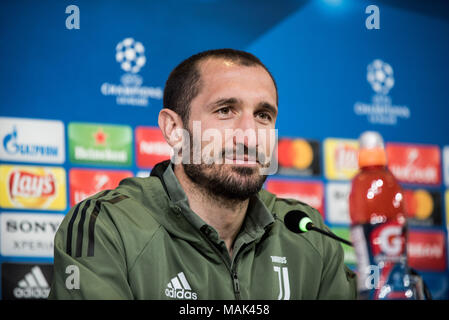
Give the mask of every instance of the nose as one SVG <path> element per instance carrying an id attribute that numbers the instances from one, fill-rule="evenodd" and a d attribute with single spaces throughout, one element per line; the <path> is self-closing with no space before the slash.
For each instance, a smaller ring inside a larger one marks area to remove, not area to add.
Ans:
<path id="1" fill-rule="evenodd" d="M 236 127 L 234 129 L 235 133 L 233 139 L 234 145 L 240 144 L 244 144 L 247 148 L 257 148 L 257 129 L 256 122 L 253 115 L 248 112 L 244 112 L 236 123 Z"/>

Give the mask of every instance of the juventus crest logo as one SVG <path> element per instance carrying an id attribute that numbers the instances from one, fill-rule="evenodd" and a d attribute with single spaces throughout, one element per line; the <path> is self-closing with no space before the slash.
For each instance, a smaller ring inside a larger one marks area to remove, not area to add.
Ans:
<path id="1" fill-rule="evenodd" d="M 279 294 L 277 299 L 280 300 L 289 300 L 290 298 L 290 288 L 288 270 L 287 266 L 282 266 L 274 265 L 273 268 L 276 273 L 277 273 L 279 282 Z M 271 255 L 272 262 L 278 264 L 282 264 L 286 265 L 287 263 L 286 257 L 272 256 Z"/>

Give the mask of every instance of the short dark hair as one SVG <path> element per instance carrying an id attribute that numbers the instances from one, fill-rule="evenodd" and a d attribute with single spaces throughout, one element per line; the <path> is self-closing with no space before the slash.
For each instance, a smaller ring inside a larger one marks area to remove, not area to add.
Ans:
<path id="1" fill-rule="evenodd" d="M 198 67 L 199 63 L 209 58 L 222 59 L 229 60 L 237 64 L 245 66 L 261 66 L 266 70 L 272 79 L 276 90 L 276 104 L 278 104 L 277 89 L 276 83 L 271 73 L 268 69 L 257 57 L 250 53 L 244 51 L 232 49 L 215 49 L 201 52 L 194 55 L 181 62 L 170 74 L 165 84 L 163 100 L 163 107 L 174 111 L 179 114 L 185 126 L 187 125 L 190 113 L 190 106 L 191 102 L 199 92 L 201 83 L 200 73 Z"/>

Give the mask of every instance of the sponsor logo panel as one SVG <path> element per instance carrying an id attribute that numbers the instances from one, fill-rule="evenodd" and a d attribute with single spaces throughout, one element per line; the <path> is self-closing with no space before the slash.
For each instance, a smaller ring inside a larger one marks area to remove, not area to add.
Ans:
<path id="1" fill-rule="evenodd" d="M 441 272 L 446 270 L 447 266 L 447 252 L 444 232 L 410 230 L 408 234 L 407 252 L 409 265 L 413 268 L 424 271 L 434 271 Z"/>
<path id="2" fill-rule="evenodd" d="M 449 187 L 449 146 L 445 146 L 443 149 L 443 163 L 444 179 L 446 187 Z"/>
<path id="3" fill-rule="evenodd" d="M 355 267 L 357 263 L 357 259 L 356 257 L 354 248 L 347 245 L 343 243 L 341 243 L 342 247 L 344 251 L 344 263 L 352 267 Z M 331 231 L 338 236 L 349 241 L 351 241 L 350 230 L 348 227 L 330 227 Z"/>
<path id="4" fill-rule="evenodd" d="M 308 181 L 295 181 L 289 180 L 271 179 L 266 182 L 266 190 L 276 195 L 281 198 L 293 199 L 298 200 L 307 204 L 313 207 L 319 211 L 324 218 L 324 188 L 322 182 Z"/>
<path id="5" fill-rule="evenodd" d="M 136 150 L 136 163 L 139 168 L 152 168 L 158 163 L 162 161 L 170 159 L 172 154 L 172 148 L 168 144 L 163 136 L 161 130 L 157 127 L 137 127 L 135 132 Z"/>
<path id="6" fill-rule="evenodd" d="M 388 166 L 391 171 L 400 182 L 407 183 L 416 184 L 437 185 L 441 185 L 441 169 L 440 150 L 438 146 L 430 145 L 419 145 L 392 143 L 386 143 L 386 149 L 388 160 Z"/>
<path id="7" fill-rule="evenodd" d="M 43 299 L 47 299 L 50 291 L 50 285 L 52 281 L 53 273 L 53 265 L 49 264 L 38 264 L 16 263 L 2 263 L 1 267 L 2 291 L 2 299 L 7 300 Z"/>
<path id="8" fill-rule="evenodd" d="M 147 170 L 140 170 L 138 171 L 137 171 L 135 176 L 137 177 L 144 178 L 149 177 L 151 173 L 151 171 Z"/>
<path id="9" fill-rule="evenodd" d="M 1 256 L 8 256 L 44 257 L 53 257 L 53 239 L 58 228 L 65 215 L 59 214 L 9 213 L 0 213 L 1 247 Z"/>
<path id="10" fill-rule="evenodd" d="M 449 226 L 449 190 L 446 190 L 445 193 L 445 199 L 446 221 L 446 226 Z"/>
<path id="11" fill-rule="evenodd" d="M 123 179 L 133 176 L 132 172 L 128 171 L 98 170 L 88 169 L 71 169 L 69 173 L 70 189 L 70 207 L 81 201 L 103 190 L 112 189 L 116 188 Z"/>
<path id="12" fill-rule="evenodd" d="M 349 180 L 353 178 L 358 171 L 358 151 L 359 145 L 357 140 L 328 138 L 324 142 L 325 175 L 327 179 L 334 180 Z"/>
<path id="13" fill-rule="evenodd" d="M 0 165 L 0 206 L 6 208 L 42 209 L 43 210 L 64 210 L 66 207 L 66 174 L 63 168 L 50 167 L 28 166 Z"/>
<path id="14" fill-rule="evenodd" d="M 317 176 L 321 174 L 320 161 L 320 145 L 318 141 L 296 138 L 280 138 L 278 142 L 278 166 L 279 164 L 278 174 L 285 175 L 310 176 Z"/>
<path id="15" fill-rule="evenodd" d="M 61 121 L 32 119 L 0 117 L 0 159 L 7 161 L 50 163 L 58 164 L 65 162 L 65 149 L 64 126 Z"/>
<path id="16" fill-rule="evenodd" d="M 69 145 L 69 157 L 71 162 L 77 164 L 92 164 L 107 165 L 130 166 L 132 162 L 132 132 L 130 126 L 116 125 L 90 124 L 85 123 L 70 123 L 68 127 Z"/>
<path id="17" fill-rule="evenodd" d="M 442 214 L 441 201 L 442 201 L 440 192 L 423 189 L 403 189 L 405 211 L 407 216 L 409 225 L 414 226 L 438 226 L 442 225 Z"/>
<path id="18" fill-rule="evenodd" d="M 349 196 L 351 189 L 351 183 L 333 183 L 331 182 L 326 184 L 326 217 L 328 221 L 333 224 L 345 224 L 349 225 L 351 221 L 349 211 Z"/>

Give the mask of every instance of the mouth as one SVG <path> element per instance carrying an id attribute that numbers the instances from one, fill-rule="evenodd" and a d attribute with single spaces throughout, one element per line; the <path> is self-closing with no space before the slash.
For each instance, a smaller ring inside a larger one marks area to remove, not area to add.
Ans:
<path id="1" fill-rule="evenodd" d="M 252 157 L 250 157 L 247 155 L 240 156 L 236 157 L 234 154 L 233 156 L 225 157 L 225 163 L 228 164 L 234 164 L 246 166 L 255 166 L 259 163 L 256 158 Z"/>

